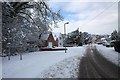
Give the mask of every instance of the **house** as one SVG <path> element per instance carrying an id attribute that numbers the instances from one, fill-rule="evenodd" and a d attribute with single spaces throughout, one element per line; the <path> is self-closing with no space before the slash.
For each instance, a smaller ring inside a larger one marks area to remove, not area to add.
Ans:
<path id="1" fill-rule="evenodd" d="M 44 32 L 46 33 L 42 33 L 40 39 L 42 42 L 42 47 L 54 48 L 53 47 L 55 46 L 56 42 L 53 36 L 53 33 L 51 32 Z"/>
<path id="2" fill-rule="evenodd" d="M 50 48 L 57 47 L 63 47 L 63 38 L 61 33 L 57 33 L 49 32 L 44 32 L 46 33 L 42 33 L 40 37 L 40 39 L 42 42 L 41 46 L 42 45 L 41 47 L 46 47 Z"/>
<path id="3" fill-rule="evenodd" d="M 64 42 L 63 35 L 60 33 L 53 33 L 54 37 L 54 38 L 56 42 L 55 46 L 59 47 L 63 47 L 63 40 Z"/>

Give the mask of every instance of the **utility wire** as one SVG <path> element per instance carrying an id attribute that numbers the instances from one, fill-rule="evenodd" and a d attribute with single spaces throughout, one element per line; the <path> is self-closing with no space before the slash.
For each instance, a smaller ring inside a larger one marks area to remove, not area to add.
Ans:
<path id="1" fill-rule="evenodd" d="M 112 4 L 108 7 L 106 8 L 101 12 L 93 18 L 87 23 L 82 25 L 83 26 L 87 25 L 94 20 L 99 16 L 104 13 L 104 12 L 110 8 L 116 3 L 118 2 L 113 2 L 113 4 Z"/>

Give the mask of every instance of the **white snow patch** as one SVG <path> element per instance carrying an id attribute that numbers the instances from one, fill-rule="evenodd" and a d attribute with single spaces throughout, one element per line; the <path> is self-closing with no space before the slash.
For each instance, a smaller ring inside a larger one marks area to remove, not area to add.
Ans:
<path id="1" fill-rule="evenodd" d="M 106 47 L 102 45 L 96 45 L 96 47 L 102 56 L 103 56 L 110 61 L 117 65 L 119 64 L 119 57 L 117 56 L 120 56 L 120 53 L 116 52 L 113 47 Z"/>
<path id="2" fill-rule="evenodd" d="M 58 63 L 53 66 L 52 66 L 48 69 L 42 72 L 41 74 L 42 75 L 38 77 L 45 78 L 78 78 L 79 66 L 81 56 L 79 55 L 77 56 L 76 56 L 65 59 L 62 61 Z"/>
<path id="3" fill-rule="evenodd" d="M 2 71 L 3 69 L 2 74 L 3 78 L 37 78 L 41 75 L 38 74 L 41 74 L 42 71 L 47 69 L 51 66 L 56 64 L 57 63 L 58 63 L 63 60 L 67 58 L 73 57 L 77 55 L 82 56 L 85 51 L 85 47 L 87 46 L 82 46 L 84 47 L 68 47 L 67 53 L 64 52 L 66 51 L 43 51 L 39 52 L 41 51 L 36 52 L 28 53 L 23 54 L 23 60 L 20 60 L 19 57 L 20 57 L 19 55 L 15 56 L 11 56 L 11 60 L 7 60 L 9 59 L 6 57 L 4 58 L 3 56 L 2 61 Z M 65 64 L 68 65 L 70 64 Z M 65 75 L 64 77 L 66 77 Z"/>

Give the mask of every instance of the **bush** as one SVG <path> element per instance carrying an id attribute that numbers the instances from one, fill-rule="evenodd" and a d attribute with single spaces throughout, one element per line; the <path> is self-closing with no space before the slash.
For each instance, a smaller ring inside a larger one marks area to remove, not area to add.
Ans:
<path id="1" fill-rule="evenodd" d="M 110 47 L 110 45 L 106 45 L 106 47 Z"/>
<path id="2" fill-rule="evenodd" d="M 79 44 L 78 46 L 82 46 L 84 44 L 80 43 Z"/>
<path id="3" fill-rule="evenodd" d="M 120 54 L 120 41 L 115 41 L 114 46 L 115 51 L 119 52 Z"/>

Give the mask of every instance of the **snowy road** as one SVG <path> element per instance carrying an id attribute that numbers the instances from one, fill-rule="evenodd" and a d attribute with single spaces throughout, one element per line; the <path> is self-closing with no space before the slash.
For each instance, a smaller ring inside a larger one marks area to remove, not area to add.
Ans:
<path id="1" fill-rule="evenodd" d="M 119 75 L 120 77 L 120 73 L 118 76 L 118 71 L 119 67 L 108 60 L 101 55 L 96 48 L 97 47 L 89 46 L 88 47 L 86 50 L 86 54 L 85 57 L 84 57 L 81 59 L 79 76 L 81 78 L 118 78 Z"/>
<path id="2" fill-rule="evenodd" d="M 117 75 L 118 67 L 116 66 L 118 63 L 118 53 L 113 50 L 115 49 L 111 48 L 107 48 L 101 45 L 100 46 L 95 44 L 96 48 L 91 46 L 73 47 L 68 47 L 67 53 L 64 52 L 66 51 L 40 51 L 36 52 L 28 53 L 23 54 L 23 60 L 21 60 L 19 59 L 19 55 L 15 56 L 11 56 L 11 60 L 8 60 L 8 57 L 2 58 L 2 74 L 3 78 L 79 78 L 77 77 L 84 78 L 92 78 L 111 77 L 113 78 L 119 76 Z M 80 64 L 80 68 L 79 66 Z"/>

